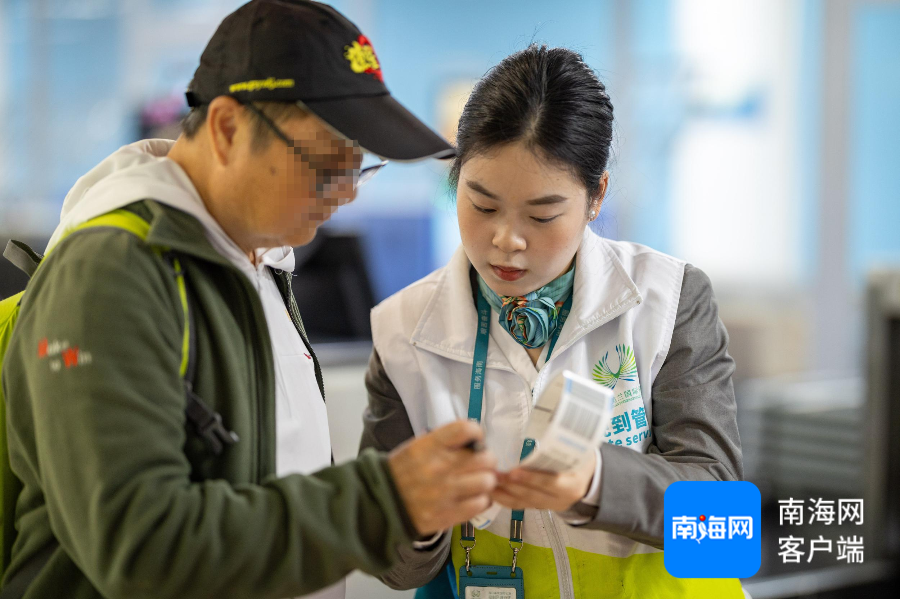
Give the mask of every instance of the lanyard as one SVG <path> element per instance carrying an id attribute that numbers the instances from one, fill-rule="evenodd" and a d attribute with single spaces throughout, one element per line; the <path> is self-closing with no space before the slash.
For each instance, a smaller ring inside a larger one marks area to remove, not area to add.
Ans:
<path id="1" fill-rule="evenodd" d="M 485 375 L 489 338 L 491 308 L 482 294 L 477 294 L 477 307 L 478 319 L 468 411 L 468 419 L 480 423 L 483 403 L 483 387 Z M 514 573 L 518 551 L 523 547 L 522 528 L 524 517 L 524 510 L 514 510 L 511 517 L 509 542 L 513 552 L 513 571 Z M 557 325 L 551 336 L 545 363 L 549 360 L 564 324 L 572 308 L 574 289 L 564 303 L 557 318 Z M 468 570 L 470 550 L 475 546 L 474 527 L 468 522 L 462 525 L 461 543 L 466 550 L 466 561 Z M 533 451 L 535 440 L 526 437 L 523 444 L 520 461 Z"/>

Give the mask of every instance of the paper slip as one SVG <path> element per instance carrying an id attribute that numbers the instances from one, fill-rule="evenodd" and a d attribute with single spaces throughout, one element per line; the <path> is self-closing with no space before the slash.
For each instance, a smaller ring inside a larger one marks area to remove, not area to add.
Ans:
<path id="1" fill-rule="evenodd" d="M 525 437 L 535 439 L 535 449 L 519 465 L 532 469 L 557 473 L 577 469 L 590 459 L 591 455 L 599 446 L 608 427 L 612 412 L 614 396 L 611 390 L 570 371 L 563 371 L 548 384 L 535 405 L 525 431 Z M 494 502 L 490 507 L 470 521 L 475 528 L 483 529 L 489 526 L 503 508 Z"/>

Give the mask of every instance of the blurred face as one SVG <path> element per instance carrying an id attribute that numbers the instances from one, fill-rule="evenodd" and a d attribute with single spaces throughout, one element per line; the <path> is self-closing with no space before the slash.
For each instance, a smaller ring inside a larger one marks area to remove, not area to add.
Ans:
<path id="1" fill-rule="evenodd" d="M 358 172 L 363 157 L 358 145 L 335 134 L 322 121 L 310 114 L 295 116 L 272 123 L 290 141 L 290 145 L 273 133 L 263 149 L 254 146 L 251 110 L 226 97 L 235 106 L 230 106 L 233 131 L 228 126 L 220 127 L 220 133 L 230 136 L 227 142 L 218 139 L 217 147 L 228 156 L 218 165 L 211 184 L 219 211 L 215 216 L 235 240 L 246 250 L 256 247 L 297 246 L 307 244 L 315 237 L 317 228 L 331 217 L 338 207 L 355 199 L 354 174 Z"/>
<path id="2" fill-rule="evenodd" d="M 316 118 L 311 116 L 288 124 L 286 131 L 294 143 L 291 148 L 276 141 L 271 145 L 266 157 L 260 159 L 268 168 L 276 188 L 269 193 L 270 202 L 263 205 L 268 209 L 261 212 L 260 228 L 278 237 L 287 245 L 296 246 L 306 244 L 314 238 L 318 227 L 330 218 L 338 208 L 354 199 L 353 172 L 359 169 L 362 157 L 361 149 L 351 141 L 335 136 Z"/>
<path id="3" fill-rule="evenodd" d="M 472 157 L 462 166 L 457 191 L 457 210 L 462 243 L 469 260 L 491 289 L 500 295 L 519 296 L 534 291 L 567 271 L 571 266 L 592 210 L 599 211 L 608 178 L 605 173 L 597 196 L 588 207 L 587 189 L 570 172 L 538 157 L 522 143 L 513 143 L 492 150 L 488 153 Z"/>

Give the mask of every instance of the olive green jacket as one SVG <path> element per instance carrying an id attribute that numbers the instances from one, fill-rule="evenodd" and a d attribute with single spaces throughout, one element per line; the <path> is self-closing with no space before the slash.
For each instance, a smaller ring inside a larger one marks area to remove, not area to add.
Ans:
<path id="1" fill-rule="evenodd" d="M 332 584 L 356 568 L 376 575 L 390 568 L 415 533 L 387 470 L 384 455 L 369 451 L 354 461 L 305 476 L 275 477 L 275 388 L 271 344 L 259 296 L 248 280 L 207 242 L 202 225 L 193 217 L 151 200 L 128 207 L 152 224 L 147 241 L 113 228 L 86 229 L 65 239 L 46 260 L 29 285 L 3 368 L 11 466 L 24 485 L 17 507 L 17 537 L 6 579 L 30 582 L 25 595 L 41 597 L 82 596 L 298 596 Z M 196 331 L 196 392 L 240 438 L 217 457 L 186 422 L 184 385 L 180 376 L 184 319 L 172 267 L 152 247 L 171 248 L 184 269 Z M 290 274 L 275 272 L 296 328 L 309 346 L 290 288 Z"/>

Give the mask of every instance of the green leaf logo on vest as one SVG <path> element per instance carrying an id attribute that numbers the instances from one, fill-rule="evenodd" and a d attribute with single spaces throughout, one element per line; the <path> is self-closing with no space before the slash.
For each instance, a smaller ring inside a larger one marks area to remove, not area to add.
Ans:
<path id="1" fill-rule="evenodd" d="M 607 362 L 608 358 L 608 351 L 598 362 L 593 371 L 593 377 L 595 381 L 611 389 L 615 388 L 619 380 L 628 381 L 635 381 L 637 371 L 636 360 L 633 351 L 630 346 L 623 344 L 615 347 L 619 360 L 619 365 L 617 370 L 613 371 L 609 366 Z"/>

